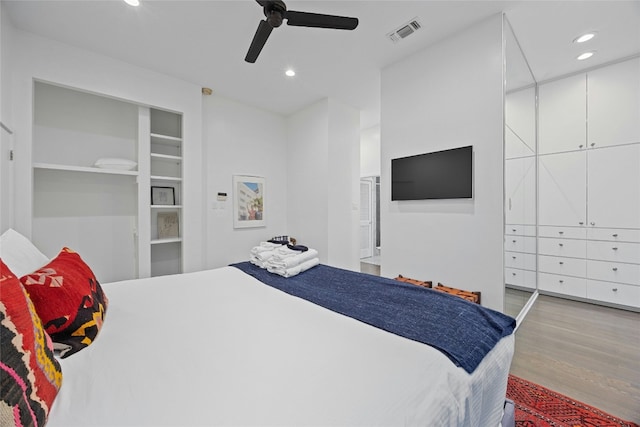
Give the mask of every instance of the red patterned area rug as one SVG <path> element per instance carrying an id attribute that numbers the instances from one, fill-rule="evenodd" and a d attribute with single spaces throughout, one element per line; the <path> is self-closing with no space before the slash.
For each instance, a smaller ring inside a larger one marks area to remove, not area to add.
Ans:
<path id="1" fill-rule="evenodd" d="M 622 420 L 593 407 L 580 402 L 541 386 L 509 374 L 507 390 L 507 397 L 515 402 L 515 427 L 596 427 L 640 427 L 635 423 Z"/>

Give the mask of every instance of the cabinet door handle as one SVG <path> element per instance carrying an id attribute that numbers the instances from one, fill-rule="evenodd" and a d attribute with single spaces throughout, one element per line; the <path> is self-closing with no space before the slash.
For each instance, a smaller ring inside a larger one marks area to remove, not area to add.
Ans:
<path id="1" fill-rule="evenodd" d="M 515 276 L 516 276 L 516 273 L 513 272 L 512 275 Z"/>
<path id="2" fill-rule="evenodd" d="M 618 234 L 613 234 L 612 236 L 615 238 L 619 237 L 618 236 Z"/>
<path id="3" fill-rule="evenodd" d="M 563 243 L 559 243 L 559 246 L 562 247 L 563 247 Z"/>
<path id="4" fill-rule="evenodd" d="M 565 233 L 563 231 L 559 231 L 560 236 L 561 235 Z"/>
<path id="5" fill-rule="evenodd" d="M 562 265 L 565 263 L 561 261 L 560 260 L 559 264 Z"/>
<path id="6" fill-rule="evenodd" d="M 512 232 L 516 232 L 516 229 L 512 229 Z"/>
<path id="7" fill-rule="evenodd" d="M 617 292 L 618 290 L 618 288 L 612 288 L 613 293 L 614 292 Z"/>
<path id="8" fill-rule="evenodd" d="M 583 225 L 585 223 L 583 222 L 579 222 L 579 225 Z"/>
<path id="9" fill-rule="evenodd" d="M 516 240 L 512 240 L 513 243 L 516 243 Z"/>
<path id="10" fill-rule="evenodd" d="M 595 222 L 593 222 L 589 223 L 593 226 L 595 226 Z"/>
<path id="11" fill-rule="evenodd" d="M 595 145 L 595 143 L 591 143 L 591 147 L 594 147 Z"/>
<path id="12" fill-rule="evenodd" d="M 618 247 L 613 247 L 612 250 L 617 251 L 618 249 Z"/>
<path id="13" fill-rule="evenodd" d="M 564 280 L 559 280 L 559 283 L 562 283 L 560 284 L 564 283 Z"/>
<path id="14" fill-rule="evenodd" d="M 583 148 L 583 144 L 582 144 L 578 146 L 580 147 L 578 148 Z"/>
<path id="15" fill-rule="evenodd" d="M 515 261 L 516 257 L 517 256 L 512 256 L 512 260 L 513 258 Z"/>
<path id="16" fill-rule="evenodd" d="M 613 267 L 612 269 L 613 271 L 617 271 L 619 269 L 617 267 Z"/>

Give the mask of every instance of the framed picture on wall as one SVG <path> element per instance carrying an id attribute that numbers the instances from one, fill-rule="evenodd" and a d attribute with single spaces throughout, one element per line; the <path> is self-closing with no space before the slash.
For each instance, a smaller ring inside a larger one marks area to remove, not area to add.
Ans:
<path id="1" fill-rule="evenodd" d="M 175 193 L 173 187 L 165 187 L 151 186 L 151 205 L 175 205 Z"/>
<path id="2" fill-rule="evenodd" d="M 265 217 L 265 179 L 262 177 L 242 175 L 233 175 L 233 191 L 234 199 L 233 203 L 234 209 L 234 228 L 242 228 L 261 227 L 266 226 Z"/>

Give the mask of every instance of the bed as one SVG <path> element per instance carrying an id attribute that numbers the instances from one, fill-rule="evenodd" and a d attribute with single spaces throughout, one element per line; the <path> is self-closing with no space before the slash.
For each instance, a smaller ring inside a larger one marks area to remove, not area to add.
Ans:
<path id="1" fill-rule="evenodd" d="M 247 262 L 212 270 L 103 284 L 102 288 L 108 297 L 108 310 L 100 332 L 91 345 L 59 361 L 64 378 L 48 417 L 47 427 L 98 426 L 320 426 L 499 426 L 502 417 L 508 373 L 514 349 L 513 320 L 503 315 L 498 339 L 471 369 L 442 349 L 390 332 L 386 324 L 375 326 L 364 320 L 340 312 L 341 308 L 325 308 L 322 302 L 260 280 Z M 329 271 L 333 275 L 347 278 L 344 285 L 356 277 L 371 289 L 394 286 L 430 296 L 441 293 L 399 282 L 321 265 L 288 280 L 285 286 L 295 288 L 295 280 Z M 450 304 L 471 307 L 492 324 L 497 313 L 449 295 L 441 294 Z M 390 312 L 402 310 L 377 300 L 374 305 L 363 303 L 368 313 L 375 304 Z M 352 301 L 345 306 L 357 306 L 361 303 L 341 296 L 335 300 Z M 433 324 L 431 328 L 440 330 L 442 325 Z M 372 301 L 366 294 L 361 301 Z"/>

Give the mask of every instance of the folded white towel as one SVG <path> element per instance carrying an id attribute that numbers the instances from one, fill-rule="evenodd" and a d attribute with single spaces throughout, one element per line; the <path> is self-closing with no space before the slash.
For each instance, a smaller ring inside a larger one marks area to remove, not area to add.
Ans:
<path id="1" fill-rule="evenodd" d="M 306 251 L 298 254 L 281 259 L 277 257 L 273 257 L 273 258 L 269 260 L 269 264 L 273 266 L 286 269 L 297 266 L 310 259 L 318 257 L 318 251 L 310 248 Z"/>
<path id="2" fill-rule="evenodd" d="M 250 252 L 252 254 L 256 255 L 259 253 L 267 251 L 273 251 L 274 249 L 282 247 L 284 245 L 267 242 L 262 242 L 257 246 L 253 247 Z"/>
<path id="3" fill-rule="evenodd" d="M 275 253 L 273 250 L 269 250 L 271 251 L 264 251 L 260 252 L 255 255 L 254 256 L 261 261 L 265 262 L 266 261 L 273 257 Z"/>
<path id="4" fill-rule="evenodd" d="M 284 268 L 275 266 L 268 263 L 265 264 L 268 271 L 271 273 L 277 274 L 284 277 L 291 277 L 296 275 L 318 264 L 319 264 L 319 258 L 313 258 L 296 266 L 289 268 Z"/>
<path id="5" fill-rule="evenodd" d="M 266 265 L 264 261 L 259 260 L 256 256 L 252 255 L 250 257 L 250 262 L 255 265 L 261 268 L 265 269 L 266 267 Z"/>
<path id="6" fill-rule="evenodd" d="M 300 254 L 302 251 L 297 250 L 293 250 L 289 248 L 285 245 L 282 246 L 274 250 L 274 256 L 278 259 L 284 259 L 288 257 Z"/>

